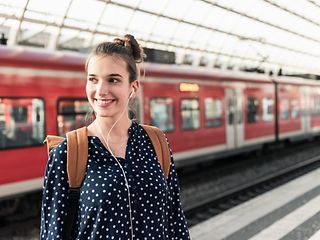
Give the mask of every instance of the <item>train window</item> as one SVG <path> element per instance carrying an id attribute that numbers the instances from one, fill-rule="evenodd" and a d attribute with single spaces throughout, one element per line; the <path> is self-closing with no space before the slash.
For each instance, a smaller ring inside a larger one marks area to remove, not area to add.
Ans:
<path id="1" fill-rule="evenodd" d="M 174 129 L 174 117 L 173 104 L 173 100 L 170 98 L 154 98 L 150 100 L 150 112 L 151 124 L 158 127 L 162 130 L 166 132 L 175 130 Z"/>
<path id="2" fill-rule="evenodd" d="M 64 99 L 58 101 L 58 114 L 57 118 L 58 128 L 58 134 L 61 135 L 65 135 L 66 132 L 76 129 L 85 125 L 86 116 L 88 112 L 89 112 L 91 108 L 90 105 L 86 99 Z"/>
<path id="3" fill-rule="evenodd" d="M 180 108 L 182 123 L 182 129 L 195 129 L 199 128 L 200 124 L 199 113 L 199 101 L 196 99 L 184 99 L 182 100 L 181 101 Z"/>
<path id="4" fill-rule="evenodd" d="M 208 127 L 218 127 L 222 125 L 222 101 L 218 99 L 210 98 L 205 98 L 204 102 L 205 106 L 205 126 Z"/>
<path id="5" fill-rule="evenodd" d="M 250 97 L 248 98 L 248 102 L 247 106 L 248 108 L 247 115 L 247 119 L 248 123 L 254 123 L 258 121 L 259 119 L 259 100 L 254 97 Z"/>
<path id="6" fill-rule="evenodd" d="M 283 97 L 282 99 L 281 97 L 280 108 L 280 118 L 284 120 L 288 119 L 289 117 L 289 100 L 287 98 Z"/>
<path id="7" fill-rule="evenodd" d="M 313 116 L 315 116 L 320 114 L 320 96 L 316 95 L 314 95 L 311 99 L 312 103 L 311 101 L 311 112 Z"/>
<path id="8" fill-rule="evenodd" d="M 235 100 L 232 98 L 228 98 L 227 106 L 228 116 L 228 125 L 233 125 L 234 121 L 235 111 Z"/>
<path id="9" fill-rule="evenodd" d="M 21 147 L 37 145 L 42 144 L 45 135 L 44 128 L 44 103 L 42 99 L 36 98 L 4 98 L 0 97 L 0 149 L 10 148 L 15 147 Z"/>
<path id="10" fill-rule="evenodd" d="M 299 103 L 298 99 L 291 99 L 291 118 L 298 118 L 300 115 L 300 110 Z"/>
<path id="11" fill-rule="evenodd" d="M 274 102 L 273 99 L 265 97 L 262 100 L 262 120 L 265 121 L 272 121 L 274 116 L 273 110 L 273 106 Z"/>

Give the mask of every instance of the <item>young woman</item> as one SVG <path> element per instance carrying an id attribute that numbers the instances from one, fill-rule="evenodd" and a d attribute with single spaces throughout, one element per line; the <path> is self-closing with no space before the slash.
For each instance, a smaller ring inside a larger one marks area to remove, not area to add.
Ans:
<path id="1" fill-rule="evenodd" d="M 172 154 L 169 176 L 165 177 L 147 134 L 139 124 L 129 119 L 128 112 L 128 104 L 135 96 L 139 88 L 137 63 L 142 61 L 142 51 L 134 37 L 126 34 L 123 39 L 116 39 L 112 42 L 104 42 L 97 46 L 87 60 L 86 65 L 87 82 L 86 87 L 87 98 L 94 111 L 95 119 L 88 127 L 88 160 L 86 174 L 81 190 L 77 219 L 74 224 L 73 239 L 113 239 L 130 240 L 134 239 L 179 240 L 190 239 L 183 211 L 180 204 L 178 184 Z M 50 152 L 45 174 L 42 206 L 40 239 L 61 239 L 67 213 L 68 181 L 66 170 L 66 140 Z"/>

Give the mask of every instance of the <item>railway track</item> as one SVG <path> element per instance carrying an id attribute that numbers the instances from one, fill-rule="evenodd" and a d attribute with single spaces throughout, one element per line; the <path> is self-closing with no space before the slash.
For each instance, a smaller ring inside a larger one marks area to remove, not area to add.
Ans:
<path id="1" fill-rule="evenodd" d="M 2 211 L 0 217 L 0 240 L 30 240 L 39 239 L 39 231 L 41 199 L 41 191 L 36 191 L 27 194 L 18 196 L 15 200 L 15 204 L 8 204 L 2 207 Z M 7 207 L 8 211 L 5 213 L 4 208 Z"/>
<path id="2" fill-rule="evenodd" d="M 24 219 L 22 220 L 18 220 L 5 226 L 1 226 L 0 229 L 0 240 L 38 240 L 39 238 L 39 226 L 40 218 L 38 217 L 33 217 L 31 218 Z"/>
<path id="3" fill-rule="evenodd" d="M 190 227 L 231 208 L 272 189 L 313 170 L 320 167 L 320 155 L 318 155 L 296 163 L 290 166 L 272 173 L 257 178 L 243 184 L 240 184 L 226 191 L 213 195 L 209 195 L 201 201 L 194 202 L 186 207 L 184 207 L 187 220 Z"/>

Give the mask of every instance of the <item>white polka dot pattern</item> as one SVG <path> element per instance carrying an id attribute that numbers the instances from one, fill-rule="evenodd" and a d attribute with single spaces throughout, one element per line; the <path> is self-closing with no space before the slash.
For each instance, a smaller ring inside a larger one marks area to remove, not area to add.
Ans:
<path id="1" fill-rule="evenodd" d="M 159 239 L 168 240 L 181 240 L 190 239 L 188 229 L 180 202 L 178 182 L 172 156 L 169 177 L 165 178 L 148 135 L 137 123 L 133 122 L 128 131 L 129 136 L 125 159 L 118 158 L 125 171 L 129 183 L 131 204 L 134 239 L 139 240 Z M 89 142 L 87 171 L 81 190 L 76 226 L 73 235 L 73 239 L 81 240 L 92 239 L 130 239 L 131 232 L 130 227 L 128 195 L 121 169 L 97 137 L 88 137 Z M 41 240 L 48 239 L 56 240 L 61 239 L 61 235 L 68 208 L 68 182 L 66 168 L 66 140 L 51 151 L 45 174 L 44 180 L 40 238 Z"/>

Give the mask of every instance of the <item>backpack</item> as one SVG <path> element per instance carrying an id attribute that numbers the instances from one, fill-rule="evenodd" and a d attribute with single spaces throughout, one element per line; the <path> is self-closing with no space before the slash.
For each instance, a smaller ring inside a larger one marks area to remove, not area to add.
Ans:
<path id="1" fill-rule="evenodd" d="M 69 183 L 69 189 L 68 193 L 69 201 L 69 212 L 66 221 L 62 239 L 70 239 L 73 227 L 75 217 L 80 196 L 80 188 L 84 179 L 86 169 L 88 154 L 88 148 L 87 127 L 83 127 L 66 133 L 67 143 L 67 172 Z M 170 151 L 164 134 L 159 128 L 152 126 L 140 124 L 148 135 L 153 146 L 162 169 L 166 178 L 168 177 L 170 168 Z M 48 153 L 65 139 L 60 136 L 56 136 L 48 135 L 45 140 L 47 144 L 47 149 Z"/>

